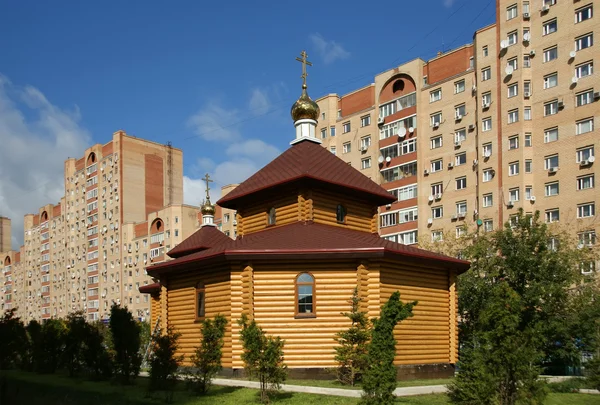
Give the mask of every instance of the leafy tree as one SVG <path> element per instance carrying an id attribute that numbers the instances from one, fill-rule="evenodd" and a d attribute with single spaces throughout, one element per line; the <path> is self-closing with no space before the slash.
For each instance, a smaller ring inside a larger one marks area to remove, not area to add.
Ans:
<path id="1" fill-rule="evenodd" d="M 200 346 L 196 350 L 191 360 L 196 370 L 192 378 L 194 390 L 202 394 L 206 393 L 210 387 L 212 380 L 221 369 L 222 348 L 224 344 L 224 338 L 227 321 L 225 317 L 219 314 L 213 320 L 209 319 L 205 319 L 202 323 L 202 340 Z"/>
<path id="2" fill-rule="evenodd" d="M 164 335 L 159 336 L 152 341 L 153 349 L 150 359 L 150 382 L 149 387 L 150 391 L 161 390 L 167 391 L 167 402 L 171 402 L 174 388 L 177 382 L 177 377 L 176 373 L 180 364 L 183 360 L 184 355 L 178 356 L 175 355 L 178 345 L 177 341 L 181 335 L 169 327 Z"/>
<path id="3" fill-rule="evenodd" d="M 130 311 L 126 308 L 121 308 L 115 304 L 111 308 L 111 314 L 109 322 L 114 353 L 113 360 L 115 373 L 122 384 L 129 384 L 139 374 L 142 358 L 140 354 L 140 324 L 134 320 Z"/>
<path id="4" fill-rule="evenodd" d="M 352 321 L 349 329 L 337 333 L 335 341 L 340 345 L 335 348 L 336 352 L 335 360 L 338 362 L 337 377 L 342 384 L 354 386 L 361 379 L 362 375 L 368 364 L 367 355 L 367 347 L 370 337 L 369 323 L 366 312 L 360 311 L 360 307 L 361 299 L 358 294 L 358 288 L 355 288 L 350 302 L 352 307 L 351 312 L 341 313 Z"/>
<path id="5" fill-rule="evenodd" d="M 41 372 L 44 353 L 43 354 L 42 326 L 37 320 L 31 320 L 26 327 L 27 337 L 28 335 L 27 344 L 28 348 L 27 349 L 26 361 L 27 363 L 24 368 L 29 371 Z"/>
<path id="6" fill-rule="evenodd" d="M 70 377 L 76 376 L 82 368 L 84 361 L 84 349 L 86 342 L 88 324 L 86 321 L 83 311 L 78 311 L 67 315 L 66 330 L 64 338 L 64 345 L 63 360 Z"/>
<path id="7" fill-rule="evenodd" d="M 99 322 L 88 324 L 85 333 L 85 343 L 83 349 L 83 358 L 87 371 L 96 379 L 108 379 L 112 374 L 112 360 L 107 348 L 109 343 L 105 341 L 105 335 L 109 335 L 109 333 L 103 334 L 103 330 L 107 328 L 103 323 Z"/>
<path id="8" fill-rule="evenodd" d="M 22 360 L 25 354 L 27 340 L 25 327 L 20 318 L 16 316 L 16 309 L 11 309 L 6 311 L 0 318 L 0 348 L 0 369 L 7 369 L 18 365 Z"/>
<path id="9" fill-rule="evenodd" d="M 262 403 L 270 403 L 270 394 L 274 391 L 279 390 L 281 383 L 285 381 L 287 374 L 287 367 L 284 363 L 283 351 L 284 341 L 277 337 L 266 336 L 261 327 L 253 320 L 249 320 L 246 314 L 243 314 L 238 323 L 242 328 L 240 335 L 244 351 L 241 356 L 245 366 L 246 371 L 250 377 L 257 376 L 260 383 L 260 398 Z"/>
<path id="10" fill-rule="evenodd" d="M 396 387 L 396 381 L 397 371 L 393 363 L 396 352 L 395 348 L 396 342 L 393 335 L 394 327 L 401 321 L 413 315 L 412 311 L 417 302 L 413 302 L 404 304 L 400 299 L 400 293 L 396 290 L 382 307 L 380 317 L 372 320 L 373 326 L 371 340 L 368 346 L 368 366 L 363 374 L 362 383 L 363 391 L 362 403 L 366 405 L 384 405 L 394 403 L 395 397 L 393 393 Z"/>
<path id="11" fill-rule="evenodd" d="M 534 404 L 543 402 L 545 392 L 537 382 L 543 360 L 557 358 L 576 358 L 582 349 L 581 340 L 572 338 L 573 326 L 581 323 L 574 309 L 574 303 L 581 295 L 581 280 L 580 263 L 589 260 L 590 250 L 576 248 L 566 235 L 551 230 L 539 220 L 539 214 L 525 215 L 522 210 L 503 229 L 474 238 L 464 253 L 471 262 L 471 269 L 460 277 L 458 283 L 460 323 L 461 359 L 459 363 L 461 372 L 450 387 L 452 400 L 457 403 L 481 404 L 494 403 L 504 404 L 527 403 Z"/>

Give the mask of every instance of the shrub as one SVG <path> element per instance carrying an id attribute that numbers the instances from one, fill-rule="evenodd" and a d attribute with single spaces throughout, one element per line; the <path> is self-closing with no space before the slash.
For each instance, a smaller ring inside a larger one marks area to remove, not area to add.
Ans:
<path id="1" fill-rule="evenodd" d="M 7 369 L 16 366 L 21 363 L 25 353 L 27 340 L 25 327 L 20 318 L 15 315 L 17 309 L 9 309 L 0 318 L 0 346 L 3 350 L 0 350 L 0 369 Z"/>
<path id="2" fill-rule="evenodd" d="M 589 384 L 593 389 L 600 390 L 600 357 L 596 357 L 586 363 L 585 367 L 588 385 Z"/>
<path id="3" fill-rule="evenodd" d="M 277 337 L 266 336 L 264 332 L 254 320 L 249 321 L 247 315 L 244 313 L 238 323 L 242 328 L 240 335 L 244 351 L 241 356 L 245 366 L 246 371 L 250 377 L 257 376 L 260 383 L 260 398 L 262 403 L 269 403 L 271 392 L 279 390 L 281 383 L 286 380 L 287 372 L 287 367 L 284 363 L 283 353 L 284 341 Z"/>
<path id="4" fill-rule="evenodd" d="M 212 380 L 221 369 L 222 348 L 224 343 L 223 339 L 227 322 L 226 318 L 222 315 L 217 315 L 213 320 L 207 319 L 202 322 L 202 338 L 201 345 L 196 350 L 191 360 L 196 370 L 191 377 L 194 390 L 199 393 L 203 394 L 207 392 L 210 387 Z"/>
<path id="5" fill-rule="evenodd" d="M 548 386 L 550 392 L 559 393 L 574 393 L 579 391 L 579 389 L 586 387 L 586 382 L 584 378 L 568 378 L 563 381 L 554 383 L 550 383 L 546 386 Z"/>
<path id="6" fill-rule="evenodd" d="M 177 382 L 177 377 L 176 373 L 180 364 L 183 360 L 183 356 L 175 356 L 178 346 L 177 341 L 181 335 L 175 332 L 169 327 L 164 335 L 156 337 L 152 343 L 152 353 L 149 360 L 150 368 L 150 374 L 149 372 L 150 382 L 149 387 L 150 391 L 160 390 L 167 391 L 167 402 L 171 402 L 174 388 Z"/>
<path id="7" fill-rule="evenodd" d="M 373 326 L 371 340 L 368 346 L 368 365 L 363 376 L 362 382 L 363 392 L 362 403 L 368 405 L 380 405 L 391 404 L 395 401 L 394 391 L 396 387 L 396 380 L 397 372 L 393 362 L 395 355 L 395 348 L 396 342 L 393 335 L 394 327 L 401 321 L 413 315 L 412 309 L 418 302 L 403 304 L 400 298 L 400 293 L 396 290 L 382 307 L 380 317 L 372 320 Z"/>
<path id="8" fill-rule="evenodd" d="M 360 311 L 360 305 L 361 299 L 358 295 L 358 290 L 356 287 L 351 298 L 352 311 L 342 314 L 351 320 L 351 328 L 336 334 L 336 341 L 340 345 L 335 348 L 336 352 L 335 360 L 338 362 L 337 373 L 337 378 L 342 384 L 354 386 L 361 378 L 363 373 L 367 366 L 367 346 L 370 336 L 369 323 L 365 312 Z"/>
<path id="9" fill-rule="evenodd" d="M 124 384 L 129 384 L 139 373 L 141 365 L 140 344 L 140 326 L 133 318 L 132 314 L 125 308 L 121 308 L 115 304 L 113 304 L 109 323 L 110 327 L 113 349 L 113 354 L 114 372 L 120 382 Z"/>

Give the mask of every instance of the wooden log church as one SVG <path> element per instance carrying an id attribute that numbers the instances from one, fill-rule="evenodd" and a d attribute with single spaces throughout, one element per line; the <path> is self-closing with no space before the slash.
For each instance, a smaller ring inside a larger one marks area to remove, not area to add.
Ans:
<path id="1" fill-rule="evenodd" d="M 158 281 L 139 290 L 152 295 L 152 324 L 158 320 L 162 330 L 169 326 L 181 333 L 179 350 L 187 363 L 201 339 L 200 320 L 222 314 L 228 319 L 222 362 L 226 373 L 239 374 L 243 366 L 237 321 L 245 312 L 269 334 L 285 339 L 285 361 L 292 376 L 318 378 L 330 375 L 326 370 L 335 367 L 335 333 L 349 327 L 350 321 L 340 313 L 350 311 L 350 299 L 356 286 L 362 300 L 362 308 L 371 317 L 379 316 L 380 308 L 394 291 L 399 290 L 404 301 L 418 300 L 413 316 L 396 326 L 397 351 L 395 359 L 399 378 L 438 377 L 453 374 L 458 352 L 456 277 L 469 268 L 468 262 L 385 240 L 377 234 L 378 207 L 393 202 L 395 197 L 321 146 L 315 132 L 320 108 L 308 97 L 306 82 L 306 55 L 303 51 L 303 79 L 302 94 L 291 110 L 296 132 L 290 148 L 217 202 L 220 206 L 237 210 L 238 237 L 233 241 L 216 229 L 213 223 L 214 209 L 209 198 L 202 207 L 203 225 L 198 231 L 168 253 L 174 260 L 149 267 L 147 272 Z"/>

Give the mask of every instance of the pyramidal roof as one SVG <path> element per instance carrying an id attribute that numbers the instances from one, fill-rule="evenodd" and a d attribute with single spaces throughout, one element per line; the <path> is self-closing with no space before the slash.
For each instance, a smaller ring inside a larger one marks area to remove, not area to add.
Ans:
<path id="1" fill-rule="evenodd" d="M 304 179 L 309 179 L 345 188 L 379 205 L 387 204 L 396 201 L 395 197 L 383 188 L 317 143 L 306 140 L 295 144 L 218 201 L 217 204 L 226 208 L 237 209 L 240 200 L 252 194 L 271 188 Z"/>
<path id="2" fill-rule="evenodd" d="M 214 226 L 203 226 L 197 231 L 168 252 L 167 255 L 173 258 L 178 258 L 184 256 L 219 245 L 232 240 L 221 231 L 220 231 Z"/>

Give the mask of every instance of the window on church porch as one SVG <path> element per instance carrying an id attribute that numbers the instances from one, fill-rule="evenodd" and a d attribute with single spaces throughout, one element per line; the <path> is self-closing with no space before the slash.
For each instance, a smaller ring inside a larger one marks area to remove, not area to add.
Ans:
<path id="1" fill-rule="evenodd" d="M 347 215 L 346 209 L 343 205 L 339 204 L 337 205 L 336 214 L 336 218 L 338 223 L 345 223 L 346 217 L 346 213 Z"/>
<path id="2" fill-rule="evenodd" d="M 268 225 L 276 225 L 276 211 L 275 207 L 271 207 L 268 212 Z"/>
<path id="3" fill-rule="evenodd" d="M 199 283 L 196 288 L 196 320 L 200 320 L 204 319 L 205 315 L 205 289 L 204 284 L 200 283 Z"/>
<path id="4" fill-rule="evenodd" d="M 308 273 L 300 273 L 296 279 L 296 294 L 297 304 L 296 317 L 312 317 L 316 316 L 315 309 L 314 291 L 315 283 L 314 277 Z"/>

